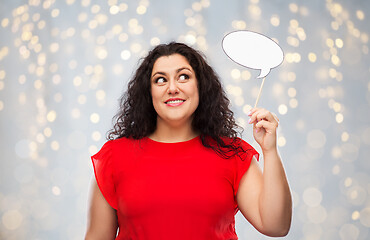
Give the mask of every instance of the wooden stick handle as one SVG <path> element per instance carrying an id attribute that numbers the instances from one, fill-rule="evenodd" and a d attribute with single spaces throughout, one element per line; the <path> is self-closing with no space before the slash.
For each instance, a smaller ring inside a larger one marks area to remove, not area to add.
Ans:
<path id="1" fill-rule="evenodd" d="M 265 80 L 266 77 L 264 77 L 262 81 L 258 95 L 255 103 L 254 108 L 256 108 L 261 95 L 262 90 Z"/>

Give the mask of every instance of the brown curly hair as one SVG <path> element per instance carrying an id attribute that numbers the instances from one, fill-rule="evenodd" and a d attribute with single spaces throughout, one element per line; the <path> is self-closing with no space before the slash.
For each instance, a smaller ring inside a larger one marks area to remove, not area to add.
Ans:
<path id="1" fill-rule="evenodd" d="M 199 98 L 199 104 L 194 114 L 192 125 L 194 131 L 199 132 L 202 143 L 205 147 L 213 149 L 221 156 L 225 158 L 229 158 L 248 149 L 242 149 L 237 129 L 241 129 L 236 123 L 232 112 L 229 108 L 230 102 L 215 71 L 207 63 L 201 53 L 183 43 L 171 42 L 167 44 L 161 44 L 152 49 L 142 61 L 131 80 L 129 81 L 127 90 L 120 99 L 120 107 L 118 112 L 113 119 L 114 127 L 108 132 L 107 139 L 111 140 L 124 137 L 136 139 L 140 139 L 148 136 L 156 130 L 157 114 L 153 106 L 151 92 L 150 80 L 154 63 L 159 57 L 175 54 L 179 54 L 185 57 L 193 69 L 198 80 Z"/>

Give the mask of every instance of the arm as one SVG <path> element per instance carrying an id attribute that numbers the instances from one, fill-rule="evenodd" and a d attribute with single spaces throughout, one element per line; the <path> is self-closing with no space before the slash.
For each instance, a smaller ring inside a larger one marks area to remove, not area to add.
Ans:
<path id="1" fill-rule="evenodd" d="M 105 199 L 102 194 L 95 180 L 94 180 L 92 185 L 91 192 L 91 197 L 89 209 L 88 222 L 87 231 L 85 236 L 85 240 L 98 240 L 115 239 L 118 227 L 117 220 L 116 210 L 111 207 Z"/>
<path id="2" fill-rule="evenodd" d="M 254 124 L 253 131 L 255 139 L 262 149 L 264 160 L 264 169 L 263 174 L 255 159 L 253 159 L 249 168 L 242 178 L 239 184 L 239 189 L 237 193 L 237 200 L 238 206 L 241 212 L 246 218 L 257 230 L 266 235 L 271 236 L 284 236 L 289 232 L 292 214 L 292 203 L 290 191 L 281 159 L 278 153 L 276 142 L 276 129 L 278 125 L 278 121 L 274 115 L 263 109 L 253 109 L 250 114 L 251 118 L 250 124 Z"/>

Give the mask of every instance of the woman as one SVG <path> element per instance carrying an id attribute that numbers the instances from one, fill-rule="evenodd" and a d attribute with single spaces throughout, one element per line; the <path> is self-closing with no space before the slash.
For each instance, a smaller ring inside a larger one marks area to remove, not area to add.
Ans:
<path id="1" fill-rule="evenodd" d="M 274 115 L 267 110 L 256 108 L 251 110 L 249 123 L 253 125 L 253 136 L 261 147 L 264 159 L 264 169 L 263 174 L 257 163 L 258 154 L 249 144 L 237 137 L 237 126 L 229 106 L 229 102 L 218 78 L 213 70 L 198 52 L 184 44 L 172 42 L 155 47 L 142 62 L 128 86 L 127 93 L 122 97 L 120 110 L 116 116 L 116 122 L 109 134 L 109 139 L 98 153 L 92 156 L 96 179 L 93 184 L 88 227 L 85 239 L 236 239 L 234 216 L 239 209 L 244 216 L 258 231 L 269 236 L 283 236 L 287 234 L 290 227 L 292 207 L 290 191 L 276 144 L 276 130 L 279 122 Z"/>

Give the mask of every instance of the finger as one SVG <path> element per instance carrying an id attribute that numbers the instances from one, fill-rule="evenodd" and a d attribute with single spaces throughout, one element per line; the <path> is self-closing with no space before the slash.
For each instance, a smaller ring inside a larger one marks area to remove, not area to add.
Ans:
<path id="1" fill-rule="evenodd" d="M 272 122 L 278 122 L 272 113 L 268 111 L 265 109 L 259 109 L 255 111 L 254 111 L 252 115 L 250 117 L 249 123 L 253 123 L 258 122 L 262 120 L 266 120 Z"/>
<path id="2" fill-rule="evenodd" d="M 275 133 L 278 126 L 276 123 L 274 123 L 264 120 L 262 120 L 255 124 L 256 131 L 257 130 L 263 128 L 268 133 Z"/>
<path id="3" fill-rule="evenodd" d="M 271 122 L 266 120 L 263 120 L 259 121 L 253 125 L 257 128 L 271 128 L 275 129 L 279 126 L 278 125 L 276 122 Z"/>
<path id="4" fill-rule="evenodd" d="M 261 108 L 254 108 L 250 109 L 250 110 L 247 115 L 250 116 L 258 110 Z"/>
<path id="5" fill-rule="evenodd" d="M 272 113 L 273 116 L 278 123 L 279 121 L 279 119 L 275 113 Z"/>
<path id="6" fill-rule="evenodd" d="M 249 123 L 253 123 L 257 122 L 257 117 L 261 111 L 265 110 L 261 108 L 253 108 L 249 113 L 248 115 L 250 116 Z"/>

